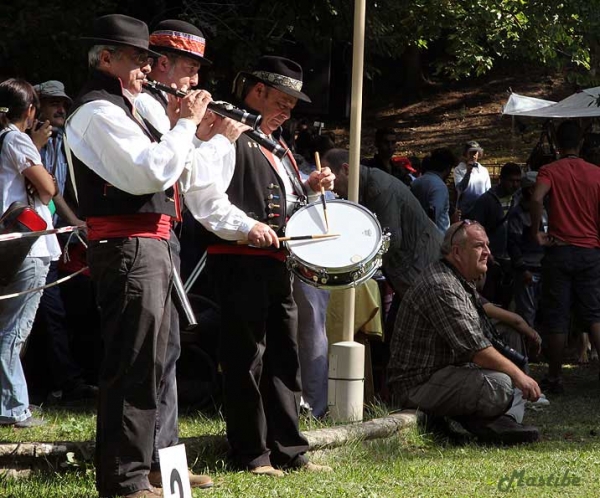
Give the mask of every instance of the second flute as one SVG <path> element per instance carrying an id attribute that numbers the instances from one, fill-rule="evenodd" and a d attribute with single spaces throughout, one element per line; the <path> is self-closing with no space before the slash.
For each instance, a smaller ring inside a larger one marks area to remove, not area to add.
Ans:
<path id="1" fill-rule="evenodd" d="M 252 127 L 252 130 L 248 130 L 243 133 L 281 159 L 286 155 L 288 150 L 276 141 L 270 139 L 258 130 L 261 120 L 261 115 L 252 114 L 229 103 L 220 101 L 220 102 L 211 101 L 208 105 L 208 109 L 218 115 L 232 119 Z M 147 79 L 143 83 L 146 87 L 162 91 L 178 97 L 184 97 L 189 93 L 155 81 Z"/>

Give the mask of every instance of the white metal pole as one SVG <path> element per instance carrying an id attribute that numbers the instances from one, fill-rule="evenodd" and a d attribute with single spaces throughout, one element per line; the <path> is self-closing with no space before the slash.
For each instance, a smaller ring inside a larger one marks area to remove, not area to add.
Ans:
<path id="1" fill-rule="evenodd" d="M 361 421 L 363 417 L 364 387 L 364 346 L 354 342 L 355 288 L 350 288 L 344 292 L 343 338 L 344 342 L 334 344 L 331 349 L 329 375 L 329 396 L 330 416 L 337 421 Z M 351 94 L 350 149 L 350 167 L 348 191 L 348 200 L 358 202 L 361 137 L 362 105 L 366 4 L 366 0 L 355 0 L 353 43 L 352 85 Z"/>
<path id="2" fill-rule="evenodd" d="M 348 191 L 348 199 L 358 203 L 358 197 L 361 139 L 362 104 L 364 58 L 364 39 L 366 7 L 365 0 L 355 0 L 352 78 L 351 101 L 350 142 L 350 167 Z M 345 312 L 344 317 L 344 340 L 353 341 L 354 334 L 355 288 L 351 288 L 345 292 L 344 305 Z"/>

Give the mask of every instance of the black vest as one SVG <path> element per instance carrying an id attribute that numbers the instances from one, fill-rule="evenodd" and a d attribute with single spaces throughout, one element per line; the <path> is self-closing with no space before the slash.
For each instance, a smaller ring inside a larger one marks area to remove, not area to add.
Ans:
<path id="1" fill-rule="evenodd" d="M 72 153 L 73 167 L 78 194 L 79 209 L 78 214 L 83 217 L 122 215 L 141 213 L 154 213 L 165 214 L 173 217 L 176 215 L 172 188 L 154 194 L 134 195 L 121 190 L 113 186 L 89 168 Z M 137 122 L 133 115 L 131 105 L 123 95 L 120 80 L 95 70 L 75 101 L 70 112 L 72 114 L 81 106 L 89 102 L 100 100 L 105 100 L 124 110 L 127 116 L 140 126 L 140 130 L 152 141 L 153 137 Z"/>
<path id="2" fill-rule="evenodd" d="M 282 180 L 261 150 L 259 145 L 248 137 L 242 134 L 235 143 L 236 153 L 236 162 L 233 176 L 226 192 L 231 203 L 243 211 L 250 217 L 262 223 L 269 225 L 279 236 L 283 236 L 288 214 L 286 208 L 286 192 Z M 224 241 L 214 234 L 202 227 L 198 236 L 202 245 L 224 244 Z M 247 252 L 247 246 L 239 246 L 240 252 Z"/>
<path id="3" fill-rule="evenodd" d="M 230 202 L 245 212 L 248 216 L 268 225 L 279 235 L 283 235 L 287 216 L 293 214 L 286 211 L 286 193 L 283 181 L 262 151 L 259 145 L 243 133 L 236 142 L 236 162 L 234 175 L 226 192 L 229 198 Z"/>

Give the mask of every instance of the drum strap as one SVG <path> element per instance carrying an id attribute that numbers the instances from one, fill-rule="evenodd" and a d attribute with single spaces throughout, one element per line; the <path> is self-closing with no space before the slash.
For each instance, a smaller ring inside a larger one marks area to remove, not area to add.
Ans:
<path id="1" fill-rule="evenodd" d="M 295 161 L 289 148 L 287 151 L 286 157 L 281 159 L 280 161 L 294 189 L 294 193 L 298 198 L 300 204 L 305 204 L 307 199 L 304 188 L 300 180 L 299 175 L 296 169 Z M 276 159 L 270 151 L 261 146 L 262 152 L 269 161 L 276 171 L 278 171 Z M 280 142 L 282 146 L 287 147 L 281 139 Z"/>

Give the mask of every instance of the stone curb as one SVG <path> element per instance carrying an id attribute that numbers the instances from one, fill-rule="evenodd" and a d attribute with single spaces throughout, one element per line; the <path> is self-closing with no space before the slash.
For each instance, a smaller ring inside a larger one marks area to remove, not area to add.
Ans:
<path id="1" fill-rule="evenodd" d="M 20 443 L 8 443 L 0 444 L 0 475 L 6 472 L 11 475 L 18 476 L 26 476 L 32 468 L 49 468 L 54 470 L 62 463 L 67 462 L 67 453 L 73 453 L 75 462 L 92 462 L 94 451 L 94 442 L 85 441 L 83 442 L 65 442 L 43 443 L 34 442 Z M 390 437 L 405 428 L 412 426 L 416 423 L 416 412 L 412 410 L 404 410 L 382 418 L 375 419 L 361 423 L 350 424 L 303 432 L 309 443 L 309 451 L 313 451 L 338 447 L 351 441 L 368 440 Z M 213 454 L 225 454 L 228 446 L 225 436 L 219 435 L 208 435 L 181 439 L 181 443 L 185 444 L 190 462 L 199 455 L 209 452 Z"/>

